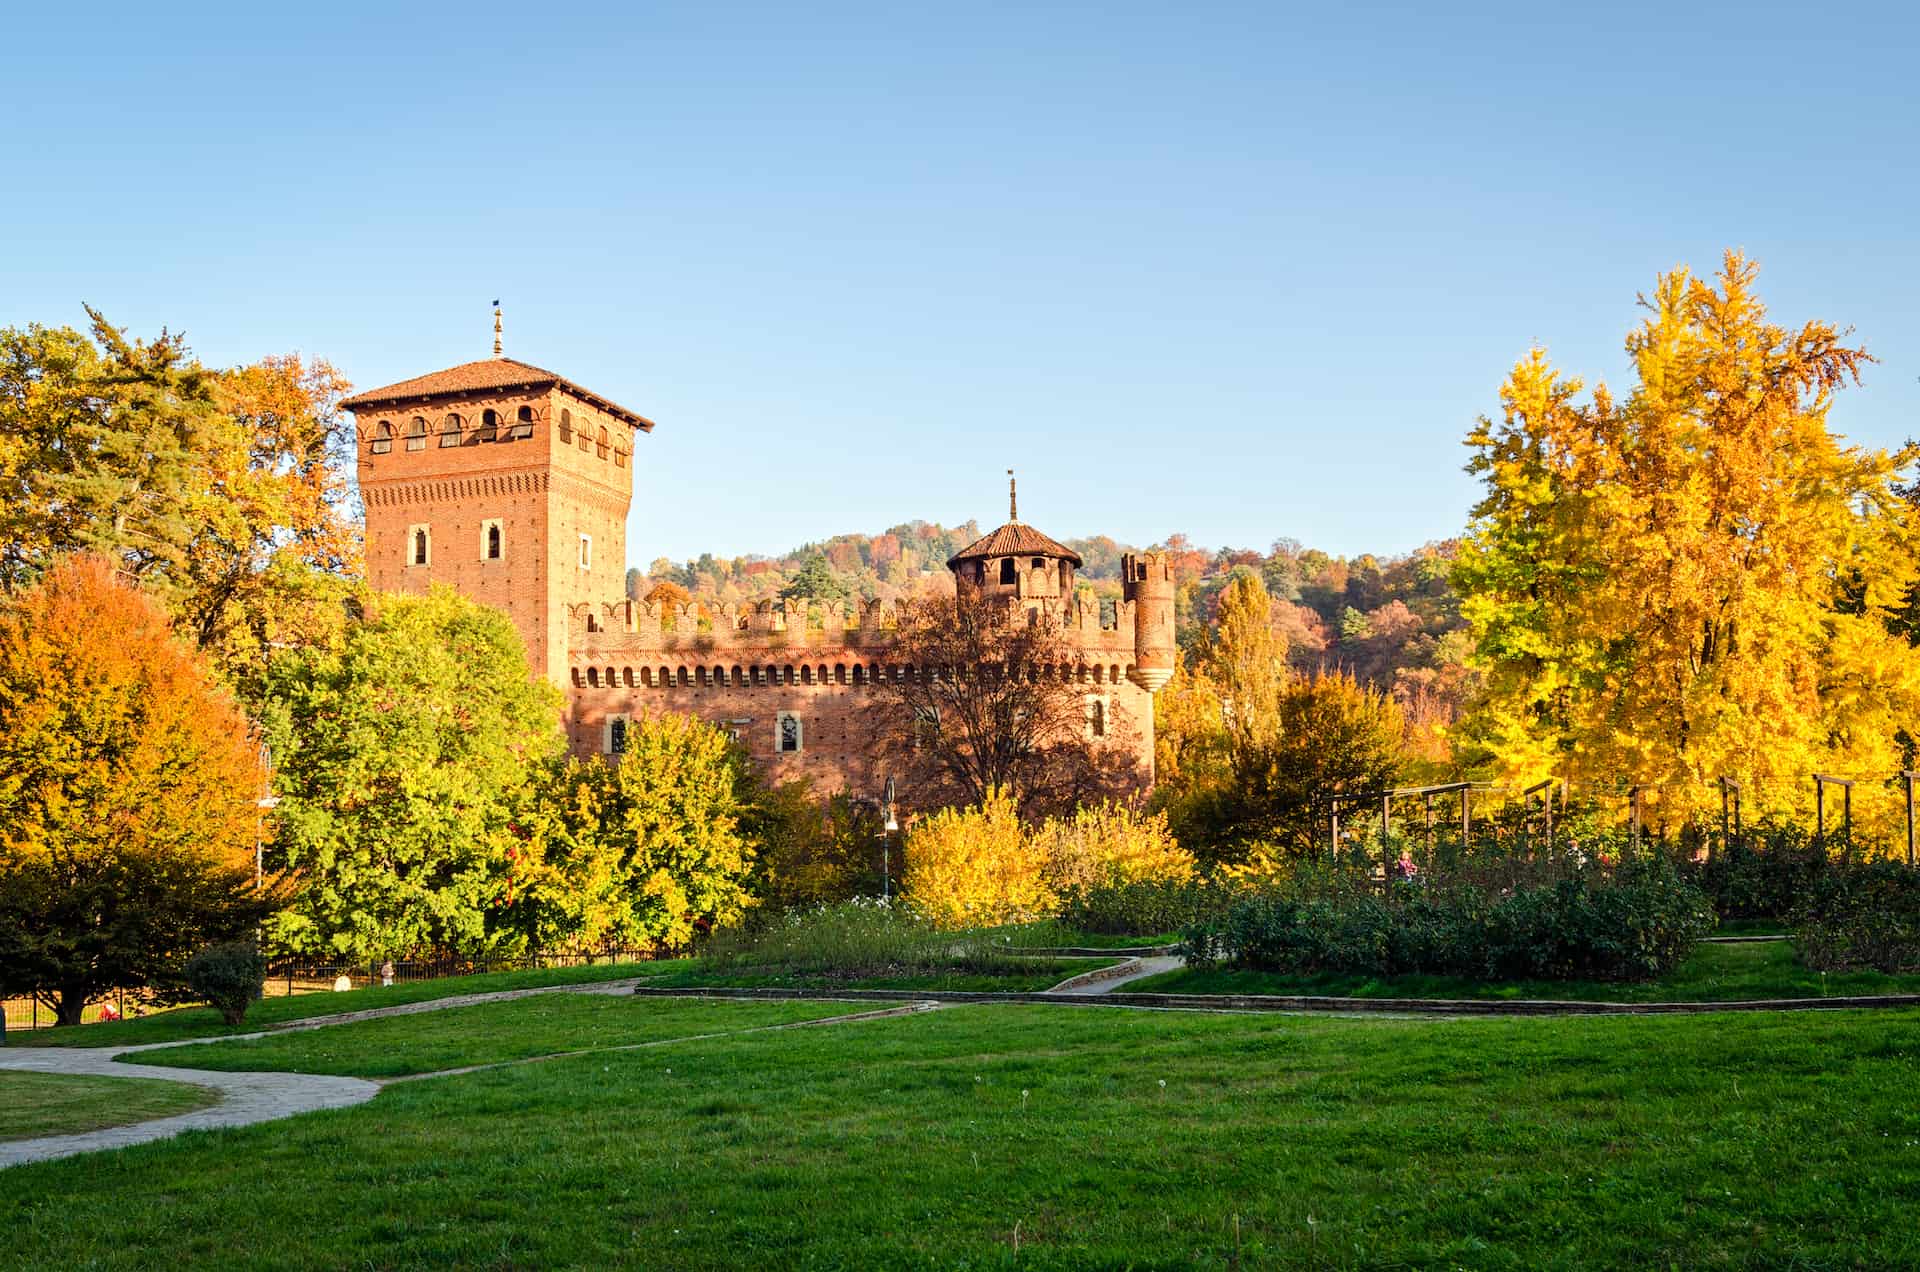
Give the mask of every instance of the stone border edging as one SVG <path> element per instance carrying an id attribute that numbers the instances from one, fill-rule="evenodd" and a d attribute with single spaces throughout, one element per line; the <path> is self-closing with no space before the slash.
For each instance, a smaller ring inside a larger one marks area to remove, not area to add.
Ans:
<path id="1" fill-rule="evenodd" d="M 1131 977 L 1143 967 L 1143 958 L 1133 957 L 1107 966 L 1080 973 L 1048 988 L 1045 992 L 1049 994 L 1069 993 L 1081 987 L 1100 983 L 1109 980 Z"/>
<path id="2" fill-rule="evenodd" d="M 956 1004 L 1002 1003 L 1129 1007 L 1174 1010 L 1255 1011 L 1452 1016 L 1683 1015 L 1729 1012 L 1920 1008 L 1920 994 L 1803 999 L 1774 999 L 1692 1003 L 1624 1003 L 1571 1000 L 1374 999 L 1344 997 L 1126 992 L 1092 995 L 1059 994 L 1051 991 L 1019 992 L 856 989 L 816 990 L 769 987 L 750 988 L 700 987 L 651 988 L 639 985 L 633 992 L 636 996 L 796 999 L 814 998 L 839 1001 L 920 1001 Z"/>

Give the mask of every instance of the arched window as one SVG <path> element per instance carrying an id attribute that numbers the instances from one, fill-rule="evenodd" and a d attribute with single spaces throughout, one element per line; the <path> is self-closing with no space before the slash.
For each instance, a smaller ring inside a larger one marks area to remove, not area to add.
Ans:
<path id="1" fill-rule="evenodd" d="M 427 421 L 422 416 L 414 416 L 408 425 L 406 435 L 406 450 L 410 452 L 424 450 L 426 446 L 426 438 L 428 431 Z"/>
<path id="2" fill-rule="evenodd" d="M 1002 558 L 1000 565 L 1000 583 L 1004 585 L 1011 585 L 1017 583 L 1017 564 L 1013 558 Z"/>
<path id="3" fill-rule="evenodd" d="M 371 454 L 388 454 L 392 449 L 394 433 L 392 423 L 384 419 L 379 421 L 375 427 L 370 447 Z"/>
<path id="4" fill-rule="evenodd" d="M 584 426 L 577 431 L 577 439 L 579 448 L 583 453 L 588 452 L 592 449 L 593 441 L 590 428 Z"/>
<path id="5" fill-rule="evenodd" d="M 563 444 L 570 444 L 572 440 L 572 427 L 570 410 L 562 409 L 559 416 L 558 433 L 559 441 Z"/>
<path id="6" fill-rule="evenodd" d="M 802 748 L 802 724 L 798 717 L 790 713 L 779 713 L 777 729 L 777 747 L 781 753 L 799 753 Z"/>
<path id="7" fill-rule="evenodd" d="M 461 444 L 462 439 L 463 421 L 459 415 L 449 412 L 443 419 L 441 427 L 439 444 L 441 448 L 453 447 Z"/>
<path id="8" fill-rule="evenodd" d="M 495 410 L 487 409 L 482 412 L 480 425 L 476 431 L 474 440 L 478 442 L 492 442 L 497 440 L 498 436 L 499 415 Z"/>
<path id="9" fill-rule="evenodd" d="M 625 468 L 627 464 L 628 452 L 625 450 L 616 446 L 613 453 L 615 464 L 617 468 Z"/>
<path id="10" fill-rule="evenodd" d="M 627 666 L 622 668 L 622 685 L 629 688 L 635 687 L 636 684 L 633 667 Z"/>
<path id="11" fill-rule="evenodd" d="M 588 683 L 590 687 L 599 687 L 601 682 L 600 677 L 600 672 L 598 667 L 589 667 L 587 671 Z"/>
<path id="12" fill-rule="evenodd" d="M 609 458 L 610 440 L 609 432 L 605 427 L 601 427 L 597 432 L 596 447 L 597 457 L 603 460 Z"/>
<path id="13" fill-rule="evenodd" d="M 691 676 L 689 668 L 683 666 L 678 669 L 678 680 L 680 685 L 687 686 L 691 684 Z"/>
<path id="14" fill-rule="evenodd" d="M 507 440 L 518 440 L 531 438 L 534 431 L 535 415 L 532 407 L 523 405 L 516 411 L 516 419 L 508 434 Z"/>

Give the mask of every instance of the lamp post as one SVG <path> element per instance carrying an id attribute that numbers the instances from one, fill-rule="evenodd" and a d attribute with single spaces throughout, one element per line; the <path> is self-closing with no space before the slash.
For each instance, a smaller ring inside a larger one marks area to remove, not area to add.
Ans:
<path id="1" fill-rule="evenodd" d="M 256 802 L 256 807 L 265 812 L 276 808 L 279 800 L 272 793 L 272 756 L 270 747 L 262 742 L 260 750 L 264 794 Z M 263 885 L 263 844 L 260 821 L 256 823 L 256 891 Z"/>
<path id="2" fill-rule="evenodd" d="M 883 815 L 884 819 L 881 836 L 883 855 L 883 901 L 890 902 L 890 836 L 899 829 L 895 814 L 895 785 L 893 777 L 889 776 L 886 783 L 883 801 Z"/>

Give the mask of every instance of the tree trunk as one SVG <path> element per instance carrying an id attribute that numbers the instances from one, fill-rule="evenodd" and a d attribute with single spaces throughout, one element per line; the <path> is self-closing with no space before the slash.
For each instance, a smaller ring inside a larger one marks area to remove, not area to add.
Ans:
<path id="1" fill-rule="evenodd" d="M 56 1025 L 61 1026 L 79 1025 L 88 1000 L 88 995 L 84 987 L 64 987 L 59 991 L 56 1006 Z"/>

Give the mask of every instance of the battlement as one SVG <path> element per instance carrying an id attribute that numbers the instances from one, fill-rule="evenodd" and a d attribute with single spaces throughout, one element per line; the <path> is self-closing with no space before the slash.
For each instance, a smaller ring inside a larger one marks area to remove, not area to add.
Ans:
<path id="1" fill-rule="evenodd" d="M 895 607 L 887 602 L 764 601 L 740 604 L 650 603 L 629 600 L 609 603 L 580 603 L 569 607 L 568 645 L 576 651 L 671 652 L 716 650 L 885 649 L 893 644 L 898 621 Z M 1083 602 L 1077 599 L 1044 607 L 1059 622 L 1065 639 L 1074 646 L 1105 653 L 1131 649 L 1134 641 L 1134 604 L 1129 601 Z"/>

